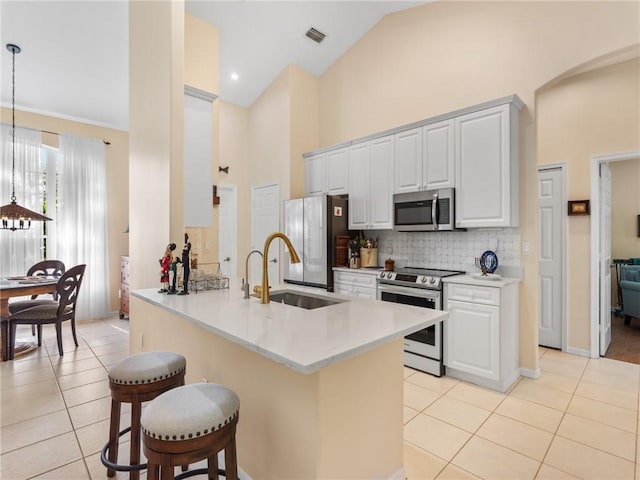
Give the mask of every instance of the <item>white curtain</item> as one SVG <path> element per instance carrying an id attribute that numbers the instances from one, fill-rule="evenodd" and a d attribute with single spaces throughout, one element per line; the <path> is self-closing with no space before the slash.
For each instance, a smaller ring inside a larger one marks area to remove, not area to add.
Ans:
<path id="1" fill-rule="evenodd" d="M 106 174 L 105 146 L 102 141 L 88 138 L 60 134 L 59 140 L 58 186 L 57 237 L 55 256 L 50 257 L 62 259 L 68 269 L 78 264 L 86 264 L 87 266 L 80 292 L 77 315 L 79 319 L 104 317 L 109 311 L 108 252 Z"/>
<path id="2" fill-rule="evenodd" d="M 44 196 L 44 181 L 42 173 L 41 150 L 41 132 L 37 130 L 15 127 L 15 187 L 16 203 L 36 212 L 42 212 L 42 208 Z M 16 231 L 4 230 L 0 231 L 0 276 L 24 275 L 30 266 L 42 260 L 44 254 L 42 246 L 43 230 L 44 223 L 39 221 L 31 223 L 31 229 L 24 231 Z M 2 124 L 0 133 L 2 158 L 1 163 L 0 201 L 3 205 L 11 202 L 12 162 L 12 146 L 11 125 Z"/>

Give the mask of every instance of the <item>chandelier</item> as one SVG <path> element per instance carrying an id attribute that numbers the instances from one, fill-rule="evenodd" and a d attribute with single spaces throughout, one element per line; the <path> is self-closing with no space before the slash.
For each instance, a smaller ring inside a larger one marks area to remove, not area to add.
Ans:
<path id="1" fill-rule="evenodd" d="M 12 54 L 12 157 L 11 203 L 2 206 L 0 211 L 1 225 L 1 229 L 14 231 L 19 230 L 29 230 L 32 220 L 41 221 L 47 221 L 51 219 L 37 212 L 28 209 L 16 203 L 15 186 L 15 54 L 22 52 L 19 46 L 12 44 L 7 44 L 6 47 Z"/>

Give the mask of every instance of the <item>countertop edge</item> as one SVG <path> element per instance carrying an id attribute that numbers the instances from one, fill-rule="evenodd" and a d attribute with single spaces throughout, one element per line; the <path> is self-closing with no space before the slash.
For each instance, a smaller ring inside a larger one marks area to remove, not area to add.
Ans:
<path id="1" fill-rule="evenodd" d="M 503 287 L 515 283 L 519 283 L 523 280 L 517 278 L 503 277 L 497 280 L 485 280 L 474 277 L 468 274 L 463 275 L 458 275 L 447 277 L 442 279 L 443 283 L 463 284 L 493 287 Z"/>

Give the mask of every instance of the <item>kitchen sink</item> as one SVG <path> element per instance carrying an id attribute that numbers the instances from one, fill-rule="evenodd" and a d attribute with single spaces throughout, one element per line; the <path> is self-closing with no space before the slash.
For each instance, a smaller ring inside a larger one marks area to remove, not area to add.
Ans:
<path id="1" fill-rule="evenodd" d="M 346 300 L 342 300 L 332 299 L 309 295 L 295 291 L 278 291 L 270 294 L 270 302 L 277 303 L 283 303 L 288 305 L 311 310 L 345 302 Z"/>

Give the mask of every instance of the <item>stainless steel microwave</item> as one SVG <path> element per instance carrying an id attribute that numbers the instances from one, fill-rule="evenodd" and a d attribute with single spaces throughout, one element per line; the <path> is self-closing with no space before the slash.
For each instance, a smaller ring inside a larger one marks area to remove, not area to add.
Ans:
<path id="1" fill-rule="evenodd" d="M 395 194 L 393 195 L 394 217 L 394 230 L 403 232 L 424 231 L 450 231 L 455 229 L 455 197 L 453 187 L 444 189 L 432 190 Z"/>

